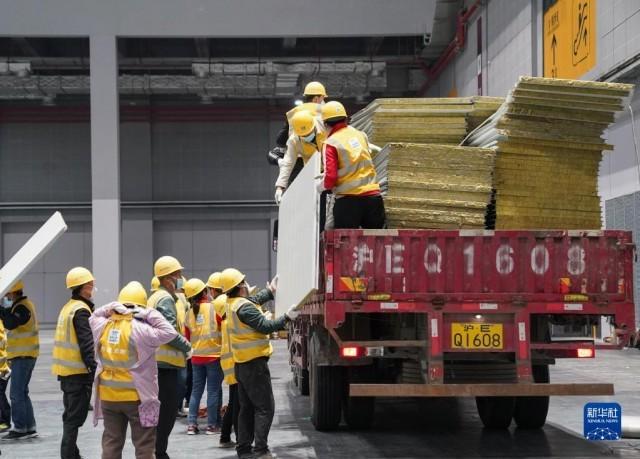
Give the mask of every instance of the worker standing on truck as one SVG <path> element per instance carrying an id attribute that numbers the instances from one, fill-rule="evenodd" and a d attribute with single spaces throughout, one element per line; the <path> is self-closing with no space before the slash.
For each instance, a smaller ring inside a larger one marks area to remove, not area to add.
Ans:
<path id="1" fill-rule="evenodd" d="M 371 148 L 366 134 L 348 125 L 347 113 L 343 105 L 336 101 L 330 101 L 322 107 L 322 118 L 329 132 L 323 148 L 324 177 L 320 178 L 316 183 L 318 191 L 331 190 L 336 198 L 333 208 L 334 228 L 356 228 L 379 229 L 385 226 L 385 209 L 371 155 Z"/>
<path id="2" fill-rule="evenodd" d="M 321 152 L 324 141 L 326 137 L 326 131 L 323 123 L 320 117 L 320 113 L 315 113 L 305 110 L 300 110 L 293 115 L 291 122 L 293 134 L 288 138 L 286 152 L 280 163 L 280 171 L 276 182 L 275 201 L 279 205 L 285 190 L 289 185 L 292 171 L 298 158 L 302 158 L 304 166 L 312 156 L 317 152 Z"/>
<path id="3" fill-rule="evenodd" d="M 159 346 L 176 338 L 177 332 L 158 311 L 146 308 L 147 295 L 142 285 L 135 281 L 127 284 L 120 292 L 117 300 L 96 310 L 90 319 L 98 363 L 95 379 L 95 396 L 94 427 L 102 417 L 104 424 L 102 439 L 102 459 L 121 458 L 126 439 L 127 426 L 131 425 L 131 437 L 135 450 L 135 457 L 141 459 L 155 459 L 155 439 L 160 407 L 158 395 L 157 365 L 155 359 L 155 352 Z"/>
<path id="4" fill-rule="evenodd" d="M 273 351 L 268 334 L 284 329 L 287 321 L 295 319 L 299 313 L 294 307 L 289 308 L 286 314 L 274 320 L 268 320 L 264 315 L 262 308 L 248 298 L 249 286 L 245 280 L 245 275 L 233 267 L 222 271 L 221 281 L 224 291 L 227 296 L 227 308 L 229 324 L 229 337 L 235 369 L 235 376 L 238 382 L 240 409 L 238 424 L 238 443 L 236 450 L 239 458 L 267 459 L 272 458 L 268 445 L 268 436 L 274 415 L 275 407 L 268 361 Z M 273 294 L 271 290 L 267 289 L 266 295 L 272 300 Z M 254 439 L 255 444 L 252 450 Z"/>
<path id="5" fill-rule="evenodd" d="M 52 373 L 58 377 L 63 395 L 64 412 L 62 416 L 63 424 L 63 431 L 61 443 L 61 459 L 76 459 L 81 457 L 77 445 L 78 430 L 85 423 L 89 410 L 93 380 L 96 367 L 93 338 L 89 321 L 94 308 L 92 300 L 95 288 L 95 279 L 91 272 L 83 267 L 75 267 L 68 272 L 66 278 L 66 287 L 72 291 L 71 299 L 61 308 L 54 336 L 53 359 Z"/>
<path id="6" fill-rule="evenodd" d="M 324 85 L 316 81 L 312 81 L 305 86 L 303 94 L 303 100 L 302 104 L 296 105 L 286 113 L 286 120 L 282 128 L 276 136 L 276 147 L 269 151 L 267 157 L 270 164 L 275 165 L 280 165 L 282 159 L 285 154 L 288 139 L 293 133 L 291 129 L 292 117 L 299 111 L 305 110 L 315 115 L 320 113 L 321 107 L 327 97 L 327 94 Z"/>
<path id="7" fill-rule="evenodd" d="M 155 261 L 153 274 L 159 278 L 160 288 L 148 299 L 147 306 L 160 312 L 175 329 L 178 333 L 176 337 L 168 343 L 161 346 L 156 353 L 158 368 L 159 399 L 161 403 L 158 424 L 156 434 L 156 459 L 168 459 L 167 449 L 169 436 L 174 426 L 178 407 L 178 371 L 186 366 L 186 354 L 191 352 L 191 345 L 182 334 L 183 324 L 178 321 L 177 301 L 176 290 L 183 288 L 182 270 L 184 269 L 178 260 L 171 256 L 162 256 Z"/>

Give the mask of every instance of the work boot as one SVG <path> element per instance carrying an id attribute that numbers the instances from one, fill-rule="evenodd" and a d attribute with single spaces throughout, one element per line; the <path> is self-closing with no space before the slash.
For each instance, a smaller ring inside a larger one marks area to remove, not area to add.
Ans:
<path id="1" fill-rule="evenodd" d="M 270 451 L 265 451 L 267 452 L 258 453 L 254 453 L 254 459 L 277 459 L 277 456 L 271 453 Z"/>

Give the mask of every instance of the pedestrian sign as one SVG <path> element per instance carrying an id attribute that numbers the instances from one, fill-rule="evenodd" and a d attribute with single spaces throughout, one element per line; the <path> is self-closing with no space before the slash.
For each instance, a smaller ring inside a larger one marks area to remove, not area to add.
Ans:
<path id="1" fill-rule="evenodd" d="M 584 435 L 586 439 L 595 441 L 612 440 L 619 440 L 621 437 L 621 419 L 622 411 L 621 406 L 617 403 L 587 403 L 584 407 Z"/>
<path id="2" fill-rule="evenodd" d="M 577 79 L 593 68 L 596 62 L 596 0 L 558 0 L 544 13 L 543 26 L 544 54 L 544 77 Z"/>

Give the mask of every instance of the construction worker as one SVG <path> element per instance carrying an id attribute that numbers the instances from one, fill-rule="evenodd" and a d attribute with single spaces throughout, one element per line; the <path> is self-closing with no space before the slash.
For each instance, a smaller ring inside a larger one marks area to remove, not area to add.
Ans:
<path id="1" fill-rule="evenodd" d="M 142 285 L 135 281 L 127 284 L 120 292 L 117 301 L 97 309 L 90 320 L 94 338 L 98 366 L 96 372 L 94 398 L 95 402 L 94 425 L 101 419 L 105 420 L 102 440 L 102 459 L 121 459 L 126 438 L 127 426 L 131 425 L 131 436 L 135 451 L 135 457 L 139 459 L 154 459 L 156 430 L 159 416 L 158 383 L 158 371 L 155 359 L 155 353 L 158 347 L 176 338 L 179 334 L 158 311 L 146 308 L 147 294 Z"/>
<path id="2" fill-rule="evenodd" d="M 313 115 L 320 113 L 321 107 L 327 97 L 327 94 L 324 85 L 315 81 L 311 81 L 304 88 L 302 104 L 296 105 L 286 113 L 286 120 L 284 125 L 276 137 L 276 147 L 268 152 L 268 161 L 274 165 L 280 165 L 281 161 L 285 154 L 287 142 L 293 133 L 291 129 L 292 117 L 299 111 L 305 110 L 309 112 Z"/>
<path id="3" fill-rule="evenodd" d="M 201 279 L 193 278 L 188 280 L 185 286 L 185 294 L 190 303 L 190 308 L 187 318 L 187 326 L 192 347 L 193 384 L 189 408 L 187 435 L 194 435 L 199 433 L 197 421 L 201 398 L 206 384 L 207 390 L 207 413 L 208 423 L 205 433 L 209 435 L 220 433 L 219 406 L 223 376 L 220 364 L 221 336 L 219 326 L 221 319 L 217 315 L 211 302 L 205 283 Z"/>
<path id="4" fill-rule="evenodd" d="M 63 431 L 61 443 L 61 459 L 76 459 L 81 457 L 77 445 L 78 430 L 84 423 L 87 417 L 90 404 L 92 384 L 96 366 L 93 341 L 89 319 L 94 309 L 93 296 L 95 279 L 91 272 L 83 267 L 75 267 L 66 274 L 66 287 L 71 290 L 71 298 L 62 308 L 59 314 L 54 339 L 52 373 L 57 376 L 63 395 Z"/>
<path id="5" fill-rule="evenodd" d="M 186 366 L 178 371 L 178 400 L 177 417 L 186 417 L 188 410 L 188 405 L 191 393 L 192 379 L 192 370 L 191 359 L 187 359 Z M 177 309 L 177 322 L 183 324 L 183 329 L 181 330 L 181 334 L 186 337 L 186 318 L 189 307 L 189 302 L 185 296 L 184 287 L 186 280 L 184 276 L 182 276 L 183 288 L 176 290 L 176 295 L 178 299 L 176 302 Z M 186 397 L 187 410 L 183 410 L 183 401 Z"/>
<path id="6" fill-rule="evenodd" d="M 31 400 L 29 394 L 29 385 L 39 352 L 39 329 L 35 306 L 24 293 L 24 285 L 22 281 L 18 281 L 9 291 L 4 298 L 4 307 L 0 309 L 0 317 L 7 332 L 7 355 L 11 369 L 10 396 L 13 427 L 2 439 L 3 441 L 30 438 L 37 436 L 35 419 Z"/>
<path id="7" fill-rule="evenodd" d="M 229 339 L 235 368 L 235 376 L 238 382 L 238 390 L 240 409 L 238 424 L 238 443 L 236 450 L 240 458 L 268 459 L 273 457 L 268 449 L 268 435 L 273 418 L 275 407 L 268 364 L 268 360 L 273 351 L 268 334 L 284 329 L 287 321 L 295 319 L 299 313 L 292 305 L 284 316 L 269 321 L 264 315 L 262 308 L 248 298 L 249 286 L 245 280 L 245 275 L 233 267 L 222 271 L 221 278 L 223 290 L 227 297 Z M 272 291 L 267 294 L 273 299 Z M 254 439 L 255 444 L 252 450 Z"/>
<path id="8" fill-rule="evenodd" d="M 6 331 L 2 322 L 0 319 L 0 432 L 5 432 L 11 428 L 11 408 L 6 396 L 6 390 L 11 372 L 8 362 L 6 345 L 7 347 Z"/>
<path id="9" fill-rule="evenodd" d="M 323 148 L 324 177 L 320 178 L 316 184 L 318 191 L 331 190 L 336 198 L 333 208 L 334 228 L 356 228 L 379 229 L 385 226 L 385 209 L 371 156 L 371 148 L 366 134 L 348 125 L 347 114 L 343 105 L 336 101 L 330 101 L 322 107 L 322 118 L 329 132 Z"/>
<path id="10" fill-rule="evenodd" d="M 158 290 L 160 286 L 160 284 L 159 279 L 155 276 L 153 276 L 151 281 L 150 284 L 150 292 L 152 292 L 152 293 Z"/>
<path id="11" fill-rule="evenodd" d="M 278 178 L 275 184 L 276 188 L 275 197 L 276 204 L 280 204 L 283 194 L 290 182 L 289 180 L 297 158 L 302 158 L 303 164 L 306 165 L 309 159 L 317 152 L 321 152 L 326 135 L 325 127 L 320 118 L 320 113 L 315 114 L 305 110 L 299 110 L 291 117 L 291 125 L 294 133 L 288 138 L 286 152 L 280 164 L 280 170 Z"/>
<path id="12" fill-rule="evenodd" d="M 223 289 L 220 283 L 220 273 L 214 273 L 213 277 L 207 285 L 212 287 L 219 293 L 213 301 L 214 308 L 221 319 L 220 328 L 222 334 L 221 361 L 221 366 L 224 376 L 224 381 L 229 387 L 229 392 L 228 403 L 222 421 L 221 433 L 219 446 L 222 448 L 227 448 L 235 446 L 235 442 L 231 441 L 231 433 L 232 427 L 238 439 L 238 422 L 239 412 L 238 389 L 237 381 L 235 375 L 235 368 L 230 346 L 229 335 L 229 321 L 227 320 L 229 316 L 227 305 L 227 296 L 221 293 Z M 259 291 L 255 296 L 249 297 L 249 300 L 257 305 L 261 306 L 272 299 L 277 287 L 277 277 L 267 284 L 267 289 Z M 271 313 L 266 311 L 264 314 L 265 318 L 270 319 Z"/>
<path id="13" fill-rule="evenodd" d="M 169 436 L 174 426 L 178 407 L 178 371 L 186 366 L 186 354 L 191 352 L 190 343 L 182 336 L 183 323 L 179 321 L 176 290 L 183 288 L 182 271 L 183 267 L 176 258 L 169 256 L 162 256 L 155 261 L 153 274 L 159 278 L 160 288 L 148 298 L 147 306 L 160 312 L 178 333 L 176 337 L 168 343 L 161 346 L 156 353 L 156 358 L 158 366 L 158 377 L 160 408 L 159 420 L 156 433 L 156 459 L 168 459 L 167 449 Z"/>

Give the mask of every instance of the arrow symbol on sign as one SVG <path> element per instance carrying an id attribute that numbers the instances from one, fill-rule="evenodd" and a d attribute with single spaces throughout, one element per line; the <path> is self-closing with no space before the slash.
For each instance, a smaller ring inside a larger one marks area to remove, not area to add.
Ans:
<path id="1" fill-rule="evenodd" d="M 552 50 L 553 54 L 553 64 L 555 67 L 556 60 L 556 56 L 557 40 L 555 34 L 554 34 L 552 38 L 551 45 Z"/>

